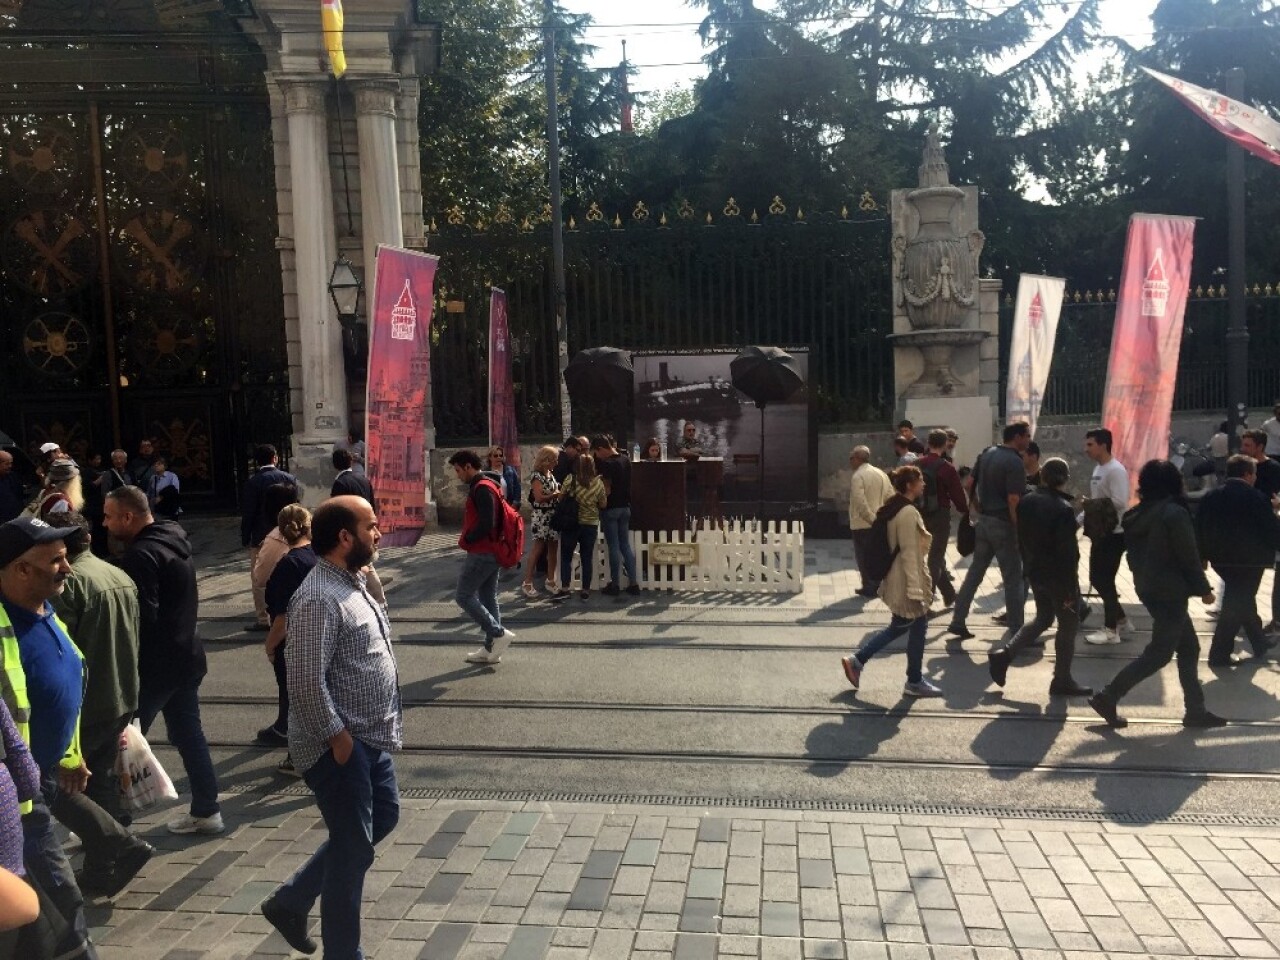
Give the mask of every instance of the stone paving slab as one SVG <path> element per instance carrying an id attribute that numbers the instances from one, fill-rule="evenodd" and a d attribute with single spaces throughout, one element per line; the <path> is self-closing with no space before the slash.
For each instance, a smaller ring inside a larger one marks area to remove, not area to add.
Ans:
<path id="1" fill-rule="evenodd" d="M 1280 957 L 1280 828 L 932 815 L 869 815 L 796 809 L 764 810 L 450 799 L 404 802 L 400 825 L 380 850 L 364 891 L 364 946 L 369 958 L 540 960 L 568 957 L 609 960 L 709 958 L 920 958 L 924 960 L 1077 960 L 1134 957 Z M 103 960 L 173 960 L 286 956 L 290 950 L 256 910 L 284 874 L 302 861 L 321 834 L 316 808 L 301 797 L 266 794 L 234 808 L 224 836 L 191 840 L 162 833 L 168 810 L 141 819 L 137 829 L 162 850 L 116 901 L 92 903 L 89 919 Z M 496 848 L 505 858 L 513 838 L 528 842 L 513 862 L 489 856 Z"/>

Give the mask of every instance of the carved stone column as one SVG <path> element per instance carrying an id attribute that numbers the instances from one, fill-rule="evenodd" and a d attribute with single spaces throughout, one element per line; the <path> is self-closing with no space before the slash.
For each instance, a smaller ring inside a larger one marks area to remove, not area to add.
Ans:
<path id="1" fill-rule="evenodd" d="M 396 99 L 401 87 L 398 77 L 362 78 L 350 80 L 356 104 L 361 198 L 361 228 L 367 284 L 372 284 L 375 253 L 379 243 L 402 247 L 404 240 L 396 130 Z"/>

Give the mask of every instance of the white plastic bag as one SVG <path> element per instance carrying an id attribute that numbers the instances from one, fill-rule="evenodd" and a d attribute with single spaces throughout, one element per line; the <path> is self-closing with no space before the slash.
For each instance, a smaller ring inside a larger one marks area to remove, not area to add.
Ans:
<path id="1" fill-rule="evenodd" d="M 156 758 L 140 729 L 139 723 L 135 720 L 126 727 L 120 737 L 120 748 L 115 771 L 118 778 L 121 802 L 124 808 L 131 811 L 143 811 L 163 799 L 176 800 L 178 795 L 173 783 Z"/>

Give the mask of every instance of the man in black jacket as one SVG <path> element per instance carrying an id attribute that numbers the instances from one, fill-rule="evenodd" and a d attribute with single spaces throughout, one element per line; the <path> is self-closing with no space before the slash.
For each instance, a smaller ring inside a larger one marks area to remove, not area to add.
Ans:
<path id="1" fill-rule="evenodd" d="M 1024 625 L 1005 647 L 992 651 L 988 659 L 989 672 L 997 685 L 1004 686 L 1008 670 L 1017 652 L 1034 641 L 1057 619 L 1054 672 L 1049 691 L 1051 696 L 1090 696 L 1094 691 L 1077 683 L 1072 677 L 1071 670 L 1079 621 L 1079 607 L 1077 523 L 1071 497 L 1063 490 L 1070 478 L 1068 463 L 1060 458 L 1051 458 L 1040 466 L 1041 484 L 1020 500 L 1017 507 L 1019 544 L 1024 570 L 1035 600 L 1036 615 L 1033 621 Z"/>
<path id="2" fill-rule="evenodd" d="M 1265 494 L 1256 488 L 1257 464 L 1251 456 L 1237 454 L 1227 460 L 1225 485 L 1209 492 L 1201 501 L 1196 520 L 1197 540 L 1201 557 L 1211 563 L 1224 582 L 1222 605 L 1210 648 L 1208 662 L 1213 667 L 1229 667 L 1236 662 L 1233 652 L 1237 631 L 1243 629 L 1256 657 L 1262 657 L 1273 644 L 1265 635 L 1257 609 L 1256 596 L 1264 571 L 1273 564 L 1276 551 L 1280 548 L 1280 525 Z"/>
<path id="3" fill-rule="evenodd" d="M 362 496 L 376 511 L 373 488 L 366 474 L 355 472 L 352 454 L 345 449 L 336 449 L 332 455 L 332 463 L 334 468 L 339 471 L 332 484 L 330 496 L 335 497 L 346 495 Z"/>
<path id="4" fill-rule="evenodd" d="M 262 503 L 267 488 L 277 484 L 288 484 L 298 487 L 296 477 L 278 468 L 278 456 L 275 447 L 270 444 L 262 444 L 255 447 L 254 458 L 257 467 L 255 472 L 246 483 L 242 496 L 242 514 L 241 531 L 242 545 L 248 549 L 250 554 L 249 567 L 252 581 L 252 573 L 262 541 L 276 524 L 276 517 L 267 517 Z M 253 586 L 252 592 L 256 621 L 246 629 L 251 631 L 266 632 L 270 629 L 270 620 L 267 613 L 265 598 L 265 587 Z"/>
<path id="5" fill-rule="evenodd" d="M 113 491 L 106 499 L 104 522 L 112 536 L 127 544 L 118 564 L 137 586 L 140 618 L 138 670 L 140 683 L 137 716 L 145 735 L 158 713 L 164 714 L 169 742 L 178 750 L 192 789 L 191 811 L 168 824 L 169 831 L 180 834 L 218 834 L 224 829 L 218 803 L 218 784 L 200 718 L 199 687 L 207 671 L 206 655 L 197 633 L 198 599 L 196 576 L 186 532 L 174 521 L 153 519 L 144 492 L 132 486 Z"/>

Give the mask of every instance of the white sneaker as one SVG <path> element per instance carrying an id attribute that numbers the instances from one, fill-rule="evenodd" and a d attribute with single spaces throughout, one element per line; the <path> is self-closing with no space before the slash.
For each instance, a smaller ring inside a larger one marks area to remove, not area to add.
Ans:
<path id="1" fill-rule="evenodd" d="M 169 832 L 181 835 L 197 834 L 208 835 L 214 835 L 221 834 L 224 830 L 224 824 L 220 812 L 207 817 L 194 817 L 187 812 L 167 825 Z"/>
<path id="2" fill-rule="evenodd" d="M 1122 643 L 1123 639 L 1119 634 L 1118 630 L 1111 628 L 1105 628 L 1100 632 L 1086 634 L 1085 639 L 1086 643 L 1093 645 L 1114 645 Z"/>
<path id="3" fill-rule="evenodd" d="M 503 634 L 493 639 L 493 653 L 500 659 L 502 654 L 506 652 L 511 643 L 515 639 L 515 635 L 512 631 L 504 629 Z"/>
<path id="4" fill-rule="evenodd" d="M 935 698 L 944 696 L 942 689 L 926 678 L 922 678 L 919 682 L 908 682 L 904 685 L 903 693 L 908 696 L 920 698 Z"/>
<path id="5" fill-rule="evenodd" d="M 465 658 L 466 662 L 486 664 L 497 663 L 501 661 L 501 656 L 495 652 L 492 653 L 483 647 L 469 653 Z"/>

